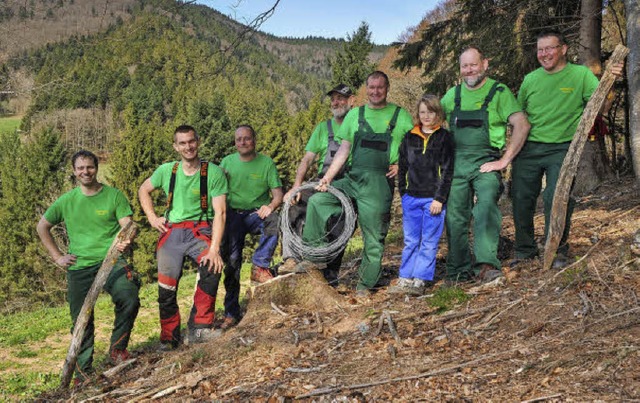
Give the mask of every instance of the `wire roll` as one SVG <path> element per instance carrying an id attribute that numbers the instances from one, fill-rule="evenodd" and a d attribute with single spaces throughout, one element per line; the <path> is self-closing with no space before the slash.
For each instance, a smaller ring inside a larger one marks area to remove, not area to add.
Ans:
<path id="1" fill-rule="evenodd" d="M 280 227 L 283 234 L 283 239 L 290 239 L 290 247 L 293 252 L 304 259 L 317 263 L 326 263 L 335 259 L 346 246 L 355 229 L 356 223 L 356 216 L 355 211 L 350 199 L 343 193 L 335 187 L 329 186 L 327 191 L 336 197 L 340 202 L 342 206 L 342 211 L 340 219 L 344 219 L 344 226 L 341 234 L 333 240 L 327 243 L 324 238 L 305 242 L 302 238 L 291 225 L 289 218 L 290 201 L 299 193 L 304 190 L 309 189 L 314 189 L 320 184 L 317 181 L 304 184 L 297 189 L 292 195 L 289 201 L 285 201 L 281 210 L 280 219 Z"/>

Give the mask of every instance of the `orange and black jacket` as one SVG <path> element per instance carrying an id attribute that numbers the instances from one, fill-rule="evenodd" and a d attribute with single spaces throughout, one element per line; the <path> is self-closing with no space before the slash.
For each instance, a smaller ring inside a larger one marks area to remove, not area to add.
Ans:
<path id="1" fill-rule="evenodd" d="M 444 204 L 447 200 L 453 175 L 454 157 L 454 145 L 453 136 L 445 128 L 439 128 L 429 136 L 421 132 L 420 126 L 416 126 L 406 133 L 401 143 L 399 151 L 399 190 L 402 195 L 407 194 L 413 197 L 422 198 L 432 198 Z"/>

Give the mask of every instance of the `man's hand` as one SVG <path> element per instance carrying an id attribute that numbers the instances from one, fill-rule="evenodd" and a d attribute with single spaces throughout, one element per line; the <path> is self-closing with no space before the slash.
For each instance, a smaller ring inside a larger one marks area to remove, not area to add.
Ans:
<path id="1" fill-rule="evenodd" d="M 398 164 L 394 164 L 389 166 L 389 169 L 386 175 L 387 178 L 394 178 L 398 173 L 399 168 Z"/>
<path id="2" fill-rule="evenodd" d="M 301 197 L 301 193 L 299 192 L 298 192 L 293 199 L 292 196 L 296 191 L 299 187 L 300 186 L 294 186 L 285 194 L 284 199 L 285 202 L 289 202 L 292 206 L 298 203 Z"/>
<path id="3" fill-rule="evenodd" d="M 206 265 L 209 271 L 217 274 L 221 273 L 224 267 L 224 263 L 220 255 L 219 251 L 212 248 L 210 248 L 206 255 L 202 259 L 200 263 L 202 265 Z"/>
<path id="4" fill-rule="evenodd" d="M 500 171 L 506 168 L 508 164 L 509 163 L 501 158 L 500 160 L 485 163 L 480 166 L 480 172 L 482 173 L 486 173 L 494 171 Z"/>
<path id="5" fill-rule="evenodd" d="M 166 222 L 167 222 L 166 218 L 163 216 L 157 216 L 154 218 L 150 219 L 150 225 L 161 233 L 163 233 L 167 232 Z"/>
<path id="6" fill-rule="evenodd" d="M 116 248 L 120 253 L 124 253 L 128 250 L 131 245 L 131 240 L 125 240 L 116 244 Z"/>
<path id="7" fill-rule="evenodd" d="M 260 207 L 256 212 L 260 218 L 264 220 L 267 217 L 273 212 L 273 210 L 270 206 L 266 205 L 264 205 Z"/>
<path id="8" fill-rule="evenodd" d="M 624 63 L 620 62 L 616 63 L 611 64 L 610 69 L 611 73 L 617 77 L 615 78 L 619 78 L 622 77 L 623 73 Z"/>
<path id="9" fill-rule="evenodd" d="M 75 264 L 76 260 L 76 256 L 71 254 L 66 254 L 59 257 L 59 258 L 55 260 L 55 264 L 63 268 L 67 268 Z"/>
<path id="10" fill-rule="evenodd" d="M 327 179 L 327 177 L 326 176 L 321 179 L 320 180 L 318 186 L 316 186 L 315 190 L 322 192 L 327 192 L 331 182 L 331 180 Z"/>
<path id="11" fill-rule="evenodd" d="M 430 206 L 430 213 L 433 215 L 439 215 L 442 211 L 443 204 L 440 202 L 436 200 L 433 200 Z"/>

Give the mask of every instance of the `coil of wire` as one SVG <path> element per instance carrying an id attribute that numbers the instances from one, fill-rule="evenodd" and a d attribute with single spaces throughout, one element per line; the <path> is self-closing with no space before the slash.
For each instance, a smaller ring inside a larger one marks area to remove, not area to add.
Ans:
<path id="1" fill-rule="evenodd" d="M 324 238 L 307 241 L 303 240 L 300 234 L 296 232 L 291 223 L 289 217 L 289 210 L 291 206 L 290 200 L 293 200 L 302 191 L 309 189 L 315 189 L 319 184 L 319 182 L 310 182 L 301 186 L 294 192 L 289 200 L 284 202 L 280 216 L 280 227 L 283 234 L 283 240 L 288 239 L 290 248 L 295 255 L 300 256 L 306 260 L 319 263 L 324 262 L 328 262 L 336 258 L 345 247 L 354 231 L 356 223 L 356 215 L 350 199 L 343 193 L 335 187 L 329 186 L 327 191 L 336 197 L 340 202 L 342 206 L 342 210 L 340 219 L 344 219 L 344 226 L 340 235 L 327 243 Z M 331 233 L 331 228 L 327 230 Z"/>

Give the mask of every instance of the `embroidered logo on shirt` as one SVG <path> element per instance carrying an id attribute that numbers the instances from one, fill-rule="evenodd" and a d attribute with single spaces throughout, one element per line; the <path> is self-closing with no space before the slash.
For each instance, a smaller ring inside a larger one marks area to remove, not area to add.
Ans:
<path id="1" fill-rule="evenodd" d="M 567 94 L 571 94 L 574 90 L 576 88 L 570 87 L 561 87 L 560 90 L 562 93 Z"/>
<path id="2" fill-rule="evenodd" d="M 108 210 L 97 210 L 95 211 L 98 216 L 103 216 L 108 214 Z"/>

